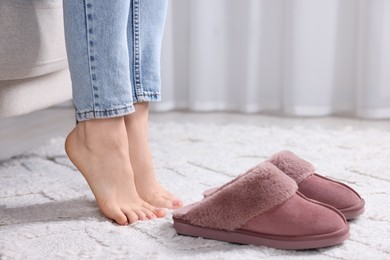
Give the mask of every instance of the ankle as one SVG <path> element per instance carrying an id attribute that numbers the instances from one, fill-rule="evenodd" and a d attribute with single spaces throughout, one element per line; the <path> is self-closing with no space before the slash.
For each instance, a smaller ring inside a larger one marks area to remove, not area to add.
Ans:
<path id="1" fill-rule="evenodd" d="M 134 105 L 135 107 L 135 112 L 124 117 L 125 123 L 127 128 L 143 128 L 147 127 L 149 110 L 148 109 L 148 105 L 147 101 L 142 103 L 138 103 Z"/>
<path id="2" fill-rule="evenodd" d="M 127 143 L 127 135 L 123 117 L 114 117 L 116 118 L 99 119 L 95 119 L 81 122 L 76 126 L 75 131 L 76 136 L 77 140 L 83 144 L 87 149 L 92 150 L 95 148 L 104 147 L 108 148 L 113 147 L 120 147 Z M 125 146 L 124 149 L 128 149 Z"/>

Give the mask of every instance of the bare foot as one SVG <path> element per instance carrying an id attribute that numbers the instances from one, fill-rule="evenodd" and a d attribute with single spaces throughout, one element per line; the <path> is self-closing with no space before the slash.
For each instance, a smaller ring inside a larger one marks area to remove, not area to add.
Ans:
<path id="1" fill-rule="evenodd" d="M 133 167 L 136 187 L 140 197 L 152 205 L 158 207 L 173 209 L 181 207 L 183 205 L 182 201 L 178 199 L 171 193 L 162 186 L 160 185 L 155 176 L 154 172 L 151 152 L 149 148 L 148 141 L 148 103 L 135 103 L 136 112 L 125 116 L 125 120 L 128 137 L 130 152 L 130 159 Z"/>
<path id="2" fill-rule="evenodd" d="M 134 181 L 134 177 L 131 164 L 129 160 L 129 153 L 126 130 L 123 117 L 116 118 L 92 120 L 79 123 L 68 136 L 65 143 L 65 148 L 69 158 L 84 176 L 94 194 L 101 211 L 109 218 L 115 220 L 118 224 L 123 225 L 134 223 L 138 220 L 145 220 L 165 216 L 165 212 L 161 209 L 157 209 L 141 199 L 137 192 Z"/>

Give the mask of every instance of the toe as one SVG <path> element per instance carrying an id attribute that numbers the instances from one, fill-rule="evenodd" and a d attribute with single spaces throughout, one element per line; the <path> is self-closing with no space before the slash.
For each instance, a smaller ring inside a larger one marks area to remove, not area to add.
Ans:
<path id="1" fill-rule="evenodd" d="M 146 215 L 143 211 L 142 209 L 138 209 L 140 210 L 135 210 L 136 215 L 137 215 L 139 220 L 145 220 L 147 219 Z"/>
<path id="2" fill-rule="evenodd" d="M 145 202 L 143 205 L 143 207 L 153 213 L 156 217 L 160 218 L 165 217 L 166 214 L 164 209 L 158 208 L 157 208 L 153 206 L 148 203 Z"/>
<path id="3" fill-rule="evenodd" d="M 177 198 L 171 193 L 167 191 L 162 198 L 163 200 L 164 198 L 165 202 L 163 202 L 166 208 L 172 209 L 176 209 L 181 207 L 183 206 L 183 202 Z"/>
<path id="4" fill-rule="evenodd" d="M 156 209 L 152 212 L 159 218 L 165 217 L 166 213 L 164 209 Z"/>
<path id="5" fill-rule="evenodd" d="M 175 209 L 178 208 L 182 207 L 183 206 L 183 202 L 181 200 L 177 199 L 176 199 L 172 202 L 172 204 Z"/>
<path id="6" fill-rule="evenodd" d="M 151 219 L 155 219 L 158 217 L 153 213 L 150 214 L 146 216 L 148 217 L 146 218 Z"/>
<path id="7" fill-rule="evenodd" d="M 168 198 L 162 196 L 160 197 L 155 199 L 153 205 L 157 206 L 156 207 L 168 209 L 174 209 L 174 205 L 172 200 Z"/>
<path id="8" fill-rule="evenodd" d="M 164 208 L 172 209 L 176 209 L 182 207 L 182 203 L 183 204 L 180 200 L 176 199 L 168 198 L 164 198 L 162 199 L 160 204 L 163 205 Z"/>
<path id="9" fill-rule="evenodd" d="M 139 219 L 137 214 L 132 210 L 127 210 L 125 211 L 124 211 L 127 217 L 129 223 L 132 224 L 138 221 Z"/>
<path id="10" fill-rule="evenodd" d="M 147 219 L 152 219 L 156 218 L 155 214 L 151 210 L 144 208 L 143 211 Z"/>
<path id="11" fill-rule="evenodd" d="M 128 223 L 128 219 L 124 213 L 118 208 L 117 210 L 112 210 L 108 212 L 110 213 L 105 213 L 109 218 L 114 220 L 114 221 L 120 225 L 127 225 Z"/>

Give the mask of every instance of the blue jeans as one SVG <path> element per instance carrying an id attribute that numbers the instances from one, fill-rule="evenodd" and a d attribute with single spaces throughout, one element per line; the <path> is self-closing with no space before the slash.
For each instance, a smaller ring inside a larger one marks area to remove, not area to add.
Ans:
<path id="1" fill-rule="evenodd" d="M 73 94 L 73 100 L 76 110 L 77 121 L 122 116 L 134 111 L 134 103 L 141 102 L 159 101 L 161 97 L 160 86 L 160 60 L 161 44 L 168 0 L 63 0 L 64 13 L 65 35 L 68 59 L 72 82 Z"/>

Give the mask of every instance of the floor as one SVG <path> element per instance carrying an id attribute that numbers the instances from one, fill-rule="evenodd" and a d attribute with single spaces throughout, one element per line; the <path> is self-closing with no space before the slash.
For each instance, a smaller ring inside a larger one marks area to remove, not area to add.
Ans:
<path id="1" fill-rule="evenodd" d="M 377 121 L 350 119 L 338 117 L 310 118 L 295 118 L 266 115 L 246 115 L 231 113 L 191 113 L 185 112 L 151 113 L 150 138 L 158 180 L 187 204 L 200 200 L 204 190 L 221 185 L 280 149 L 292 150 L 314 164 L 319 173 L 343 182 L 355 188 L 366 199 L 366 212 L 357 219 L 350 221 L 351 235 L 347 241 L 339 246 L 317 250 L 287 251 L 263 247 L 245 246 L 177 235 L 172 225 L 171 211 L 163 219 L 141 222 L 125 227 L 119 226 L 102 216 L 85 181 L 68 159 L 63 149 L 64 137 L 74 125 L 72 104 L 68 103 L 24 116 L 0 120 L 0 246 L 0 259 L 200 259 L 320 259 L 390 259 L 390 202 L 390 167 L 386 159 L 390 157 L 390 124 L 387 120 Z"/>
<path id="2" fill-rule="evenodd" d="M 7 118 L 0 118 L 0 162 L 30 149 L 37 147 L 51 138 L 60 136 L 64 136 L 75 126 L 74 111 L 71 102 L 65 102 L 65 103 L 43 110 L 17 117 Z M 182 111 L 176 112 L 167 112 L 151 113 L 151 122 L 168 122 L 221 123 L 235 123 L 245 125 L 249 125 L 260 126 L 266 124 L 271 124 L 276 126 L 289 128 L 295 126 L 300 125 L 304 127 L 314 127 L 337 128 L 347 126 L 364 129 L 371 128 L 390 130 L 390 120 L 372 120 L 354 119 L 339 117 L 302 118 L 290 117 L 281 117 L 269 115 L 229 113 L 216 112 L 204 113 L 194 113 Z"/>

